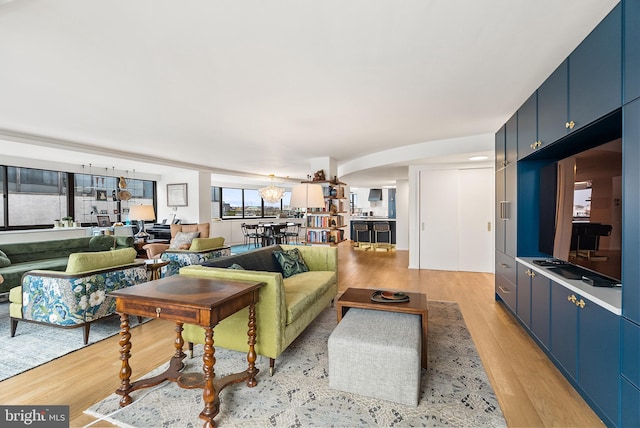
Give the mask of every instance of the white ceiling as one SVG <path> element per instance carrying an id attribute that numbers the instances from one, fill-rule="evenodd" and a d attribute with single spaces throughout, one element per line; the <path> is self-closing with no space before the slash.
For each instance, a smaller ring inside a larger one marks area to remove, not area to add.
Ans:
<path id="1" fill-rule="evenodd" d="M 310 158 L 333 158 L 342 179 L 356 185 L 381 185 L 406 176 L 407 164 L 464 159 L 477 152 L 492 153 L 493 134 L 610 10 L 619 0 L 302 0 L 174 1 L 0 0 L 0 135 L 2 154 L 98 165 L 158 173 L 168 165 L 206 170 L 301 178 L 310 173 Z M 458 144 L 459 139 L 476 144 Z"/>

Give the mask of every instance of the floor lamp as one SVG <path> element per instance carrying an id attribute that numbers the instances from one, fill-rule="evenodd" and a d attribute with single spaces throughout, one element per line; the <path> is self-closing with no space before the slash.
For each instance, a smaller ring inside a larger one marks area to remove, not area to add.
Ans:
<path id="1" fill-rule="evenodd" d="M 150 221 L 155 220 L 155 214 L 154 209 L 152 205 L 131 205 L 129 213 L 129 220 L 134 221 L 138 221 L 139 232 L 133 237 L 137 240 L 141 240 L 146 241 L 150 236 L 145 230 L 144 221 Z"/>
<path id="2" fill-rule="evenodd" d="M 304 210 L 303 224 L 307 227 L 307 210 L 310 208 L 325 208 L 325 201 L 322 186 L 319 184 L 303 183 L 298 185 L 293 186 L 292 191 L 290 205 L 295 208 L 303 208 Z M 307 233 L 305 231 L 305 237 L 307 237 Z"/>

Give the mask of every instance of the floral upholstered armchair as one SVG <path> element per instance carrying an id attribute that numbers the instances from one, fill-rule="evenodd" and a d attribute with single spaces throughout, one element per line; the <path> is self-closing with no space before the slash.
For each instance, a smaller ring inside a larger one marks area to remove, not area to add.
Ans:
<path id="1" fill-rule="evenodd" d="M 218 237 L 214 238 L 194 238 L 188 250 L 180 249 L 169 249 L 162 253 L 161 260 L 169 261 L 169 264 L 165 266 L 161 269 L 161 276 L 164 277 L 178 274 L 181 267 L 192 265 L 199 265 L 211 259 L 231 255 L 230 246 L 224 246 L 225 237 Z"/>
<path id="2" fill-rule="evenodd" d="M 142 247 L 146 250 L 148 259 L 156 259 L 160 257 L 163 252 L 169 249 L 184 250 L 189 250 L 193 238 L 209 238 L 210 228 L 210 223 L 202 223 L 198 224 L 187 225 L 179 224 L 172 224 L 170 227 L 171 239 L 169 244 L 153 243 L 147 244 Z"/>
<path id="3" fill-rule="evenodd" d="M 132 247 L 126 249 L 88 253 L 74 253 L 70 255 L 66 271 L 35 270 L 29 271 L 23 275 L 22 284 L 11 289 L 9 295 L 10 301 L 11 337 L 15 336 L 19 320 L 66 328 L 84 327 L 84 343 L 87 345 L 91 323 L 101 318 L 115 313 L 115 300 L 107 296 L 109 292 L 148 281 L 145 262 L 135 260 L 137 253 Z"/>

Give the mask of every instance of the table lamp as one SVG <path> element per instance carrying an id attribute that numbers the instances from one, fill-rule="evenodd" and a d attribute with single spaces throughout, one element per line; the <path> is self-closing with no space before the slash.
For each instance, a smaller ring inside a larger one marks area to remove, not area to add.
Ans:
<path id="1" fill-rule="evenodd" d="M 152 205 L 134 205 L 130 207 L 129 215 L 129 219 L 133 221 L 138 221 L 139 232 L 133 237 L 137 240 L 142 240 L 146 241 L 150 236 L 145 230 L 144 221 L 152 221 L 156 219 L 154 209 Z"/>

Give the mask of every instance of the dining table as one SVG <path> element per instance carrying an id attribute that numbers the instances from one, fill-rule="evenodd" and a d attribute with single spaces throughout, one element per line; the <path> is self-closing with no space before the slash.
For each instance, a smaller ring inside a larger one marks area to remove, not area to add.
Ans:
<path id="1" fill-rule="evenodd" d="M 262 229 L 262 247 L 277 244 L 281 244 L 285 242 L 285 231 L 288 226 L 287 223 L 262 223 L 259 225 Z"/>

